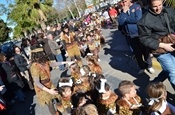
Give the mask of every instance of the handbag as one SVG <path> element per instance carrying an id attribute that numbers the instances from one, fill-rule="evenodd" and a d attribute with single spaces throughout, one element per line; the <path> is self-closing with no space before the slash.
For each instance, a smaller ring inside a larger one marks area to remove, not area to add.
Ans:
<path id="1" fill-rule="evenodd" d="M 159 42 L 162 43 L 171 43 L 175 44 L 175 35 L 173 34 L 171 34 L 170 25 L 169 24 L 169 20 L 166 12 L 164 15 L 165 19 L 168 29 L 169 34 L 165 36 L 161 36 L 159 39 Z M 158 49 L 152 51 L 153 54 L 163 54 L 168 52 L 164 49 L 159 47 Z"/>

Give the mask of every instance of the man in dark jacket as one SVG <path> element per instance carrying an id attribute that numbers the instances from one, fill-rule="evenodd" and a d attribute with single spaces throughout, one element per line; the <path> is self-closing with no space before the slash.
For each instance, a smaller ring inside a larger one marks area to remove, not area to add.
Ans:
<path id="1" fill-rule="evenodd" d="M 138 28 L 140 37 L 139 37 L 142 44 L 143 44 L 147 47 L 155 51 L 156 49 L 161 48 L 165 49 L 168 52 L 161 54 L 154 54 L 158 61 L 161 65 L 163 70 L 162 71 L 154 81 L 160 80 L 163 81 L 168 77 L 170 81 L 174 86 L 175 84 L 175 54 L 173 53 L 175 49 L 172 45 L 174 44 L 170 43 L 163 43 L 159 41 L 159 38 L 168 34 L 169 34 L 169 32 L 167 24 L 169 24 L 170 28 L 170 33 L 172 34 L 174 33 L 175 21 L 175 13 L 173 9 L 171 8 L 169 8 L 163 7 L 163 0 L 150 0 L 149 6 L 150 6 L 149 10 L 138 23 Z M 169 23 L 166 22 L 165 14 L 167 14 L 166 18 L 167 17 L 169 21 Z"/>
<path id="2" fill-rule="evenodd" d="M 132 3 L 131 0 L 122 0 L 123 4 L 122 11 L 119 16 L 118 23 L 119 21 L 119 25 L 123 26 L 125 30 L 126 34 L 126 36 L 132 49 L 137 61 L 138 65 L 140 69 L 138 73 L 138 75 L 139 75 L 143 74 L 145 69 L 147 69 L 150 73 L 154 73 L 154 69 L 152 67 L 152 61 L 149 53 L 149 49 L 145 47 L 141 44 L 139 39 L 138 34 L 137 22 L 141 19 L 142 15 L 142 11 L 140 5 L 135 3 Z M 144 60 L 143 58 L 144 56 Z"/>

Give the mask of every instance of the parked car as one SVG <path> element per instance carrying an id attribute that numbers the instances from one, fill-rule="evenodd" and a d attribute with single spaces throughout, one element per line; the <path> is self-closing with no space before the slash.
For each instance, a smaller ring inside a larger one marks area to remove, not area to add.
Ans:
<path id="1" fill-rule="evenodd" d="M 1 47 L 1 53 L 5 53 L 7 58 L 8 59 L 9 59 L 14 56 L 13 47 L 16 45 L 12 42 L 11 41 L 3 43 L 3 45 Z"/>

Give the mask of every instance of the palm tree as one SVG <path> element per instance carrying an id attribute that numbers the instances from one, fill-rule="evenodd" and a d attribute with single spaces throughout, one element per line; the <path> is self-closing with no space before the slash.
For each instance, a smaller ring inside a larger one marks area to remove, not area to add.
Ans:
<path id="1" fill-rule="evenodd" d="M 13 6 L 12 4 L 8 7 L 12 10 L 11 11 L 9 15 L 9 19 L 14 22 L 15 22 L 16 26 L 19 26 L 17 27 L 18 32 L 14 32 L 17 34 L 21 33 L 20 31 L 24 32 L 24 34 L 27 30 L 31 30 L 34 27 L 38 25 L 41 25 L 42 29 L 45 29 L 45 23 L 47 20 L 47 16 L 52 10 L 52 8 L 53 0 L 15 0 Z"/>
<path id="2" fill-rule="evenodd" d="M 164 0 L 166 6 L 171 6 L 171 7 L 175 8 L 175 0 Z"/>

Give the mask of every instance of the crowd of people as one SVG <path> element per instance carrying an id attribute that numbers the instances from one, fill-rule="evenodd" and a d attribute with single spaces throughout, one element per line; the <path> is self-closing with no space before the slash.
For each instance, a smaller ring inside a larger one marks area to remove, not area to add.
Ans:
<path id="1" fill-rule="evenodd" d="M 71 20 L 62 24 L 50 25 L 44 30 L 38 30 L 37 34 L 29 38 L 22 39 L 21 47 L 17 46 L 14 46 L 14 56 L 7 60 L 7 54 L 0 53 L 0 61 L 1 65 L 0 74 L 0 110 L 4 115 L 8 110 L 8 106 L 12 105 L 17 101 L 24 103 L 25 99 L 24 87 L 28 87 L 28 90 L 35 91 L 38 102 L 42 106 L 46 105 L 48 107 L 50 114 L 55 115 L 118 115 L 116 114 L 123 115 L 166 115 L 175 114 L 175 107 L 166 101 L 167 94 L 165 85 L 162 83 L 167 77 L 174 86 L 174 71 L 175 67 L 172 63 L 174 62 L 173 43 L 164 43 L 157 38 L 174 33 L 175 13 L 172 8 L 167 8 L 163 6 L 163 0 L 150 0 L 148 6 L 150 7 L 143 13 L 143 4 L 129 0 L 122 0 L 121 3 L 114 7 L 110 6 L 108 9 L 104 9 L 101 13 L 90 13 L 82 19 L 76 20 Z M 148 103 L 143 103 L 142 98 L 137 93 L 136 86 L 132 81 L 124 80 L 120 82 L 118 87 L 120 94 L 117 94 L 111 90 L 109 83 L 103 74 L 104 70 L 99 64 L 101 60 L 99 54 L 105 43 L 105 39 L 101 32 L 101 28 L 119 28 L 125 35 L 129 45 L 134 54 L 140 69 L 138 75 L 144 74 L 145 68 L 149 73 L 154 73 L 150 52 L 158 59 L 163 69 L 159 76 L 152 81 L 147 87 L 147 93 L 150 99 Z M 51 77 L 51 70 L 57 69 L 61 72 L 65 72 L 65 70 L 69 69 L 71 74 L 63 77 L 59 77 L 56 85 L 52 83 Z M 164 49 L 166 53 L 159 53 L 155 51 L 160 48 Z M 167 22 L 164 15 L 168 16 L 169 20 Z M 86 63 L 83 63 L 82 58 L 85 58 Z"/>

